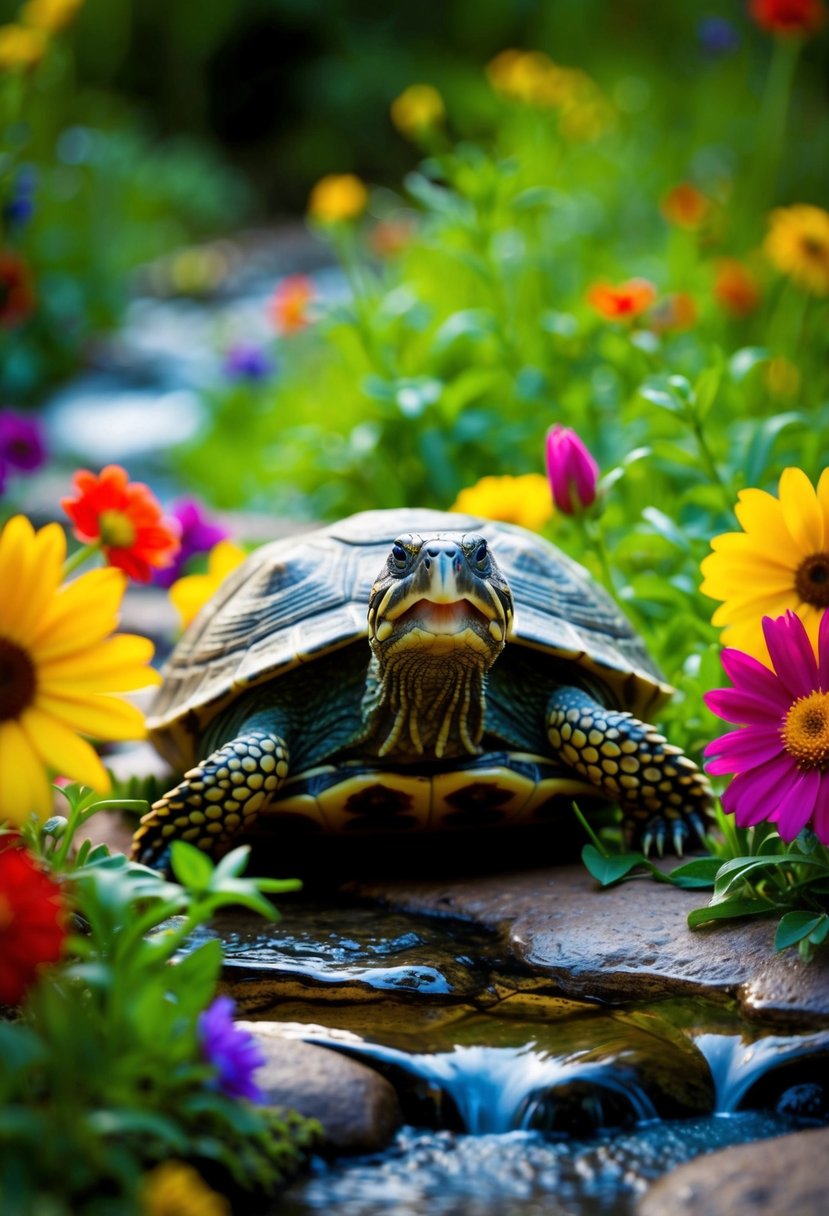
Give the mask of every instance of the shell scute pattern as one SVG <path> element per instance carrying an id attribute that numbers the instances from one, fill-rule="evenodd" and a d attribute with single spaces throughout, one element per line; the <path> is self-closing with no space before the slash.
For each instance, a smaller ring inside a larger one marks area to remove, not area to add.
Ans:
<path id="1" fill-rule="evenodd" d="M 588 577 L 581 567 L 542 538 L 512 525 L 439 511 L 402 509 L 360 513 L 327 527 L 261 546 L 231 575 L 185 633 L 164 671 L 165 680 L 147 722 L 163 751 L 164 736 L 198 720 L 201 728 L 242 690 L 260 684 L 313 658 L 368 636 L 366 618 L 369 593 L 395 538 L 402 533 L 480 532 L 488 539 L 513 591 L 516 607 L 511 640 L 580 664 L 612 682 L 623 704 L 640 712 L 665 698 L 668 693 L 642 643 L 609 596 Z"/>

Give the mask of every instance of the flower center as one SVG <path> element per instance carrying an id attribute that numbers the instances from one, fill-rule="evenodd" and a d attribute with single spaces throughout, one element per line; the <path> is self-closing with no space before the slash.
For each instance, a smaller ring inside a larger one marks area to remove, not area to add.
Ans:
<path id="1" fill-rule="evenodd" d="M 829 693 L 816 691 L 795 701 L 788 711 L 782 729 L 782 737 L 786 750 L 801 763 L 809 767 L 823 767 L 829 760 Z"/>
<path id="2" fill-rule="evenodd" d="M 801 600 L 819 608 L 826 608 L 829 604 L 829 553 L 818 553 L 807 557 L 802 561 L 797 569 L 795 577 L 795 588 Z"/>
<path id="3" fill-rule="evenodd" d="M 27 652 L 17 645 L 0 637 L 0 721 L 17 718 L 24 709 L 32 703 L 36 689 L 36 673 L 35 668 Z"/>
<path id="4" fill-rule="evenodd" d="M 116 510 L 103 510 L 99 517 L 99 522 L 101 541 L 105 547 L 122 549 L 131 547 L 136 541 L 136 529 L 130 517 L 122 511 Z"/>
<path id="5" fill-rule="evenodd" d="M 825 242 L 817 238 L 806 235 L 801 238 L 801 248 L 806 257 L 817 261 L 824 262 L 827 258 L 827 247 Z"/>

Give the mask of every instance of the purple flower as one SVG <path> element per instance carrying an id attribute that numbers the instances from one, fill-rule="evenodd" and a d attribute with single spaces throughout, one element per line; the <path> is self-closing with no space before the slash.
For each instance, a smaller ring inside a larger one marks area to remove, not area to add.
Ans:
<path id="1" fill-rule="evenodd" d="M 697 31 L 699 44 L 703 53 L 711 57 L 725 56 L 735 51 L 739 46 L 741 41 L 739 32 L 731 22 L 724 18 L 714 15 L 709 15 L 700 20 Z"/>
<path id="2" fill-rule="evenodd" d="M 806 629 L 799 617 L 791 610 L 779 618 L 763 617 L 762 625 L 772 669 L 738 649 L 726 648 L 721 655 L 723 666 L 734 687 L 705 693 L 704 700 L 715 715 L 740 726 L 707 744 L 708 770 L 711 774 L 735 773 L 722 798 L 723 809 L 734 815 L 738 827 L 750 827 L 764 820 L 773 821 L 782 840 L 791 841 L 810 821 L 821 843 L 829 844 L 829 620 L 829 611 L 824 611 L 819 626 L 817 660 Z"/>
<path id="3" fill-rule="evenodd" d="M 228 538 L 230 532 L 219 525 L 210 522 L 205 516 L 199 503 L 195 500 L 185 499 L 174 504 L 169 514 L 178 521 L 180 528 L 180 549 L 172 565 L 154 572 L 154 582 L 158 585 L 167 588 L 181 576 L 189 559 L 195 555 L 208 552 L 221 540 Z"/>
<path id="4" fill-rule="evenodd" d="M 595 460 L 577 434 L 570 428 L 557 424 L 548 431 L 546 439 L 546 457 L 547 471 L 554 502 L 558 510 L 569 515 L 580 513 L 593 504 L 596 498 L 599 468 Z"/>
<path id="5" fill-rule="evenodd" d="M 34 204 L 33 193 L 35 188 L 36 180 L 34 169 L 30 166 L 23 166 L 19 171 L 14 183 L 11 195 L 4 208 L 4 215 L 10 226 L 23 227 L 30 220 L 34 212 Z"/>
<path id="6" fill-rule="evenodd" d="M 0 409 L 0 461 L 4 462 L 13 469 L 29 472 L 36 470 L 44 463 L 46 456 L 41 427 L 34 419 L 10 409 Z"/>
<path id="7" fill-rule="evenodd" d="M 257 381 L 267 378 L 274 371 L 274 364 L 266 352 L 260 348 L 251 344 L 238 343 L 227 351 L 225 356 L 224 369 L 226 375 L 231 379 Z"/>
<path id="8" fill-rule="evenodd" d="M 2 496 L 5 490 L 7 475 L 7 469 L 4 463 L 0 460 L 0 496 Z"/>
<path id="9" fill-rule="evenodd" d="M 266 1062 L 266 1058 L 251 1032 L 238 1027 L 233 1021 L 234 1001 L 228 996 L 218 996 L 198 1018 L 198 1033 L 203 1058 L 217 1069 L 214 1086 L 228 1096 L 247 1099 L 254 1102 L 264 1102 L 264 1096 L 253 1079 L 253 1073 Z"/>

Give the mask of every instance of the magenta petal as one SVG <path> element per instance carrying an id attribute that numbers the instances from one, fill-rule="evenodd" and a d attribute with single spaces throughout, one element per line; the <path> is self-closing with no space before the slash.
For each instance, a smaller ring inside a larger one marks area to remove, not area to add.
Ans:
<path id="1" fill-rule="evenodd" d="M 818 637 L 819 671 L 820 688 L 824 691 L 829 691 L 829 611 L 825 610 L 821 618 Z"/>
<path id="2" fill-rule="evenodd" d="M 772 729 L 761 729 L 747 727 L 726 734 L 710 742 L 706 747 L 704 753 L 706 757 L 716 757 L 706 764 L 707 771 L 714 775 L 731 772 L 739 772 L 766 763 L 780 753 L 782 746 L 779 731 Z"/>
<path id="3" fill-rule="evenodd" d="M 822 772 L 820 776 L 820 783 L 815 803 L 812 826 L 819 840 L 825 845 L 829 845 L 829 773 Z M 825 614 L 829 617 L 829 613 Z"/>
<path id="4" fill-rule="evenodd" d="M 775 673 L 757 660 L 741 651 L 731 648 L 725 648 L 721 654 L 721 661 L 726 674 L 735 686 L 776 703 L 786 710 L 789 706 L 792 698 L 788 694 Z"/>
<path id="5" fill-rule="evenodd" d="M 797 775 L 796 763 L 787 753 L 782 752 L 770 761 L 733 778 L 722 799 L 724 810 L 735 815 L 737 826 L 748 827 L 770 817 L 779 801 Z"/>
<path id="6" fill-rule="evenodd" d="M 785 792 L 769 819 L 776 824 L 779 835 L 786 842 L 792 841 L 811 818 L 815 805 L 820 784 L 820 772 L 816 769 L 799 770 L 794 781 Z"/>
<path id="7" fill-rule="evenodd" d="M 798 616 L 790 610 L 781 617 L 776 618 L 764 617 L 762 622 L 763 632 L 773 665 L 779 679 L 794 699 L 807 695 L 816 689 L 818 682 L 817 662 L 805 627 Z"/>
<path id="8" fill-rule="evenodd" d="M 788 698 L 782 708 L 779 702 L 772 703 L 768 699 L 742 689 L 727 688 L 709 692 L 703 695 L 704 702 L 710 710 L 726 721 L 742 725 L 751 725 L 757 719 L 761 725 L 768 727 L 772 722 L 780 723 L 790 703 Z"/>

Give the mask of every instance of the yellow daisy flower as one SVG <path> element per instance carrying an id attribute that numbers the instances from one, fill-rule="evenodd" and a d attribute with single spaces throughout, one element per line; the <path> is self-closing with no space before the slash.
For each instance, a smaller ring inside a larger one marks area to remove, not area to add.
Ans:
<path id="1" fill-rule="evenodd" d="M 85 0 L 27 0 L 20 13 L 21 20 L 24 24 L 51 34 L 59 31 L 72 21 L 83 4 Z"/>
<path id="2" fill-rule="evenodd" d="M 353 174 L 326 175 L 319 180 L 311 190 L 308 206 L 309 215 L 318 220 L 329 223 L 352 220 L 361 214 L 367 205 L 368 195 L 366 187 L 359 177 Z"/>
<path id="3" fill-rule="evenodd" d="M 770 227 L 764 243 L 764 251 L 776 268 L 810 293 L 821 296 L 829 295 L 829 213 L 818 207 L 805 204 L 797 204 L 789 207 L 775 209 L 770 216 Z"/>
<path id="4" fill-rule="evenodd" d="M 517 476 L 484 476 L 474 485 L 461 490 L 450 510 L 520 525 L 531 530 L 538 530 L 553 516 L 554 512 L 548 480 L 542 474 L 531 473 Z"/>
<path id="5" fill-rule="evenodd" d="M 193 1167 L 177 1161 L 167 1161 L 158 1166 L 145 1177 L 142 1193 L 142 1213 L 146 1216 L 230 1216 L 231 1208 L 227 1200 L 209 1187 Z"/>
<path id="6" fill-rule="evenodd" d="M 213 547 L 208 558 L 208 568 L 205 574 L 187 575 L 173 583 L 169 591 L 169 598 L 180 615 L 182 627 L 186 627 L 196 616 L 201 609 L 211 598 L 228 575 L 240 565 L 246 555 L 243 550 L 231 542 L 223 540 Z"/>
<path id="7" fill-rule="evenodd" d="M 116 695 L 158 682 L 158 674 L 147 666 L 153 654 L 153 643 L 142 637 L 123 634 L 108 637 L 115 627 L 127 580 L 121 571 L 111 568 L 92 570 L 61 586 L 67 539 L 59 524 L 49 524 L 36 532 L 25 516 L 15 516 L 0 533 L 0 694 L 0 818 L 22 823 L 33 813 L 43 818 L 51 812 L 52 798 L 47 774 L 49 770 L 106 793 L 110 780 L 94 748 L 82 735 L 105 741 L 143 738 L 145 731 L 142 712 Z"/>
<path id="8" fill-rule="evenodd" d="M 722 642 L 750 654 L 767 664 L 770 660 L 761 627 L 762 616 L 777 617 L 791 608 L 801 619 L 816 650 L 819 622 L 829 603 L 829 468 L 822 472 L 816 490 L 800 468 L 786 468 L 779 481 L 778 498 L 760 489 L 742 490 L 735 510 L 743 531 L 723 534 L 712 540 L 712 552 L 702 563 L 702 593 L 723 602 L 712 617 L 714 625 L 723 627 Z"/>
<path id="9" fill-rule="evenodd" d="M 32 67 L 40 61 L 46 51 L 46 40 L 42 31 L 17 24 L 0 25 L 0 71 L 7 69 L 23 69 Z"/>
<path id="10" fill-rule="evenodd" d="M 415 136 L 440 124 L 445 116 L 445 106 L 441 95 L 435 87 L 425 83 L 408 86 L 391 104 L 390 111 L 393 124 L 402 135 Z"/>

